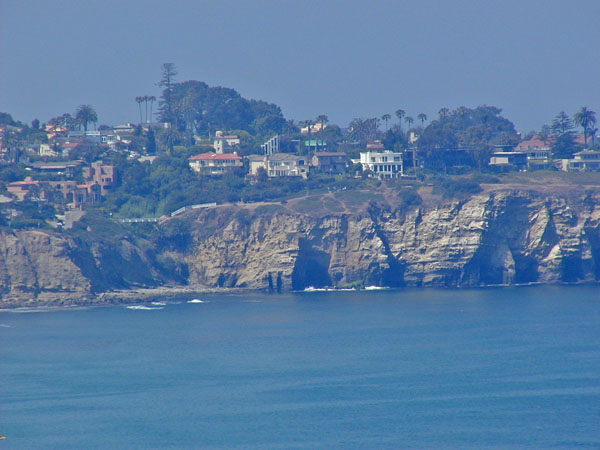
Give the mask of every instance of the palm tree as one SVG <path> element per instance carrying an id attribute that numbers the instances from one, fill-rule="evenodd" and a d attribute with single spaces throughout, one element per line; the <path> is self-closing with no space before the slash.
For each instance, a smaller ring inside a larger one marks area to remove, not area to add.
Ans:
<path id="1" fill-rule="evenodd" d="M 147 123 L 148 119 L 148 106 L 149 96 L 145 96 L 144 95 L 143 100 L 145 104 L 145 120 Z"/>
<path id="2" fill-rule="evenodd" d="M 312 127 L 314 124 L 315 123 L 311 120 L 306 120 L 305 123 L 305 125 L 308 129 L 308 140 L 309 144 L 308 149 L 308 153 L 306 153 L 310 156 L 311 141 L 311 137 Z"/>
<path id="3" fill-rule="evenodd" d="M 385 122 L 386 126 L 386 133 L 388 129 L 388 122 L 391 118 L 391 115 L 389 114 L 384 114 L 383 116 L 382 114 L 381 120 Z"/>
<path id="4" fill-rule="evenodd" d="M 319 131 L 320 139 L 321 140 L 323 140 L 323 131 L 325 127 L 325 126 L 329 121 L 327 116 L 325 115 L 318 115 L 315 122 L 320 123 L 321 126 Z M 317 150 L 319 145 L 319 140 L 317 140 L 317 146 Z"/>
<path id="5" fill-rule="evenodd" d="M 77 123 L 83 126 L 86 133 L 87 131 L 88 123 L 96 123 L 98 119 L 97 114 L 91 105 L 86 104 L 84 105 L 80 105 L 77 109 L 75 113 L 75 119 Z"/>
<path id="6" fill-rule="evenodd" d="M 149 96 L 148 99 L 151 103 L 150 104 L 150 122 L 152 122 L 153 118 L 153 111 L 152 113 L 153 108 L 153 104 L 156 100 L 156 97 L 154 96 Z"/>
<path id="7" fill-rule="evenodd" d="M 595 111 L 590 110 L 586 107 L 582 107 L 573 117 L 575 124 L 581 126 L 584 132 L 584 142 L 587 147 L 587 134 L 590 128 L 594 126 L 596 122 Z"/>
<path id="8" fill-rule="evenodd" d="M 58 118 L 59 122 L 59 125 L 63 126 L 66 130 L 72 130 L 77 124 L 77 120 L 72 117 L 70 113 L 64 113 L 63 115 Z"/>
<path id="9" fill-rule="evenodd" d="M 400 109 L 398 109 L 395 113 L 398 119 L 400 127 L 400 131 L 402 131 L 402 120 L 405 115 L 406 114 L 404 110 Z"/>
<path id="10" fill-rule="evenodd" d="M 144 100 L 144 97 L 140 96 L 136 96 L 138 97 L 135 97 L 135 101 L 138 103 L 140 116 L 140 123 L 144 122 L 143 121 L 142 115 L 141 104 Z"/>
<path id="11" fill-rule="evenodd" d="M 595 128 L 590 128 L 589 131 L 591 135 L 592 141 L 592 146 L 595 146 L 595 138 L 598 131 L 598 128 L 593 127 Z"/>
<path id="12" fill-rule="evenodd" d="M 427 115 L 423 113 L 419 113 L 417 117 L 421 122 L 422 129 L 424 126 L 424 121 L 428 120 L 427 119 Z"/>
<path id="13" fill-rule="evenodd" d="M 414 119 L 412 117 L 408 116 L 403 120 L 408 124 L 408 128 L 410 131 L 411 126 L 414 121 Z"/>

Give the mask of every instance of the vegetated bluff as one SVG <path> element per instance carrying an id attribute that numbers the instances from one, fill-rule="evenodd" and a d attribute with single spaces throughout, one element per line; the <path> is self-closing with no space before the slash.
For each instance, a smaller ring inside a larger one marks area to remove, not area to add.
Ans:
<path id="1" fill-rule="evenodd" d="M 292 202 L 284 205 L 229 205 L 191 213 L 170 220 L 161 225 L 152 250 L 126 241 L 116 248 L 99 242 L 90 246 L 65 235 L 39 231 L 3 231 L 0 235 L 0 286 L 3 304 L 66 304 L 101 300 L 101 293 L 108 290 L 167 285 L 188 285 L 194 287 L 236 287 L 279 290 L 302 289 L 306 287 L 372 285 L 397 287 L 408 286 L 460 287 L 520 283 L 594 282 L 600 280 L 600 192 L 587 190 L 563 196 L 548 196 L 529 191 L 497 189 L 443 204 L 394 210 L 394 203 L 370 203 L 368 207 L 347 210 L 342 207 L 331 213 L 299 212 Z"/>

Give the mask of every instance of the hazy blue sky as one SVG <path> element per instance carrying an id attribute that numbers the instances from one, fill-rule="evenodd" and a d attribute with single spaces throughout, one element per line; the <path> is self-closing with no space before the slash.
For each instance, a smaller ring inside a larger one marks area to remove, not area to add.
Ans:
<path id="1" fill-rule="evenodd" d="M 161 94 L 157 86 L 162 62 L 173 62 L 179 70 L 178 81 L 193 79 L 237 89 L 243 96 L 271 101 L 281 106 L 286 117 L 301 120 L 327 114 L 332 122 L 345 126 L 354 117 L 378 117 L 401 108 L 414 117 L 423 111 L 432 119 L 440 107 L 474 106 L 484 104 L 500 106 L 520 131 L 535 128 L 549 122 L 561 109 L 572 115 L 583 104 L 600 113 L 600 0 L 536 0 L 342 1 L 201 1 L 195 0 L 149 1 L 60 1 L 0 0 L 0 110 L 12 113 L 18 120 L 29 121 L 36 117 L 43 121 L 89 102 L 96 108 L 101 123 L 120 123 L 139 120 L 135 96 Z"/>

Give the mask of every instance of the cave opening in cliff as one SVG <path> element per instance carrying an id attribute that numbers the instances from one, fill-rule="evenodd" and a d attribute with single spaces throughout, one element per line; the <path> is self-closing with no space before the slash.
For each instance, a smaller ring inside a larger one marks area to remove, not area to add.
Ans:
<path id="1" fill-rule="evenodd" d="M 332 285 L 331 278 L 328 271 L 330 256 L 324 252 L 314 248 L 305 240 L 299 241 L 299 251 L 292 274 L 292 290 L 302 290 L 308 287 L 320 288 L 327 287 Z"/>

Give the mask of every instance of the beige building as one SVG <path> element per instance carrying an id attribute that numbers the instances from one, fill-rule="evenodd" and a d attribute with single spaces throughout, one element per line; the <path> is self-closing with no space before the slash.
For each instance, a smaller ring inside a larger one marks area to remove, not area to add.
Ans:
<path id="1" fill-rule="evenodd" d="M 238 149 L 240 144 L 240 138 L 236 135 L 226 135 L 221 131 L 217 131 L 214 138 L 213 143 L 213 147 L 217 154 L 228 153 L 234 153 Z"/>
<path id="2" fill-rule="evenodd" d="M 580 152 L 574 153 L 572 159 L 565 159 L 561 160 L 561 168 L 563 171 L 572 172 L 600 171 L 600 151 L 584 150 Z"/>
<path id="3" fill-rule="evenodd" d="M 202 175 L 220 175 L 230 170 L 243 166 L 242 158 L 236 154 L 206 152 L 189 158 L 189 164 L 192 170 Z"/>
<path id="4" fill-rule="evenodd" d="M 309 171 L 308 159 L 306 157 L 283 153 L 278 153 L 264 156 L 258 155 L 250 155 L 248 158 L 250 165 L 250 175 L 257 175 L 260 168 L 265 169 L 269 177 L 292 177 L 299 176 L 307 179 Z"/>

